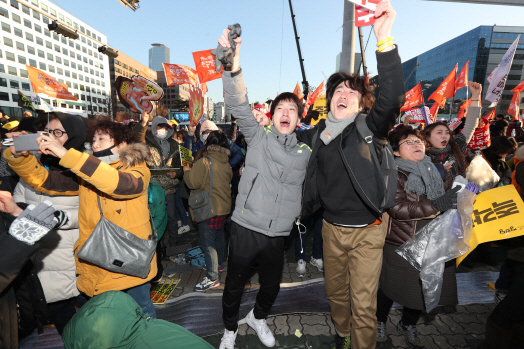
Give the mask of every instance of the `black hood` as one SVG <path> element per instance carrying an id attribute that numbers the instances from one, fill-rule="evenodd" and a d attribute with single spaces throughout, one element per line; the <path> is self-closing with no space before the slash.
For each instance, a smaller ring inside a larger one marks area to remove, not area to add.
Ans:
<path id="1" fill-rule="evenodd" d="M 68 140 L 63 145 L 67 150 L 71 149 L 75 149 L 82 152 L 84 151 L 84 144 L 86 141 L 87 128 L 84 122 L 80 116 L 59 112 L 49 113 L 55 116 L 61 123 L 68 136 Z M 58 171 L 59 170 L 65 170 L 59 164 L 60 159 L 53 156 L 42 155 L 41 162 L 50 170 Z"/>

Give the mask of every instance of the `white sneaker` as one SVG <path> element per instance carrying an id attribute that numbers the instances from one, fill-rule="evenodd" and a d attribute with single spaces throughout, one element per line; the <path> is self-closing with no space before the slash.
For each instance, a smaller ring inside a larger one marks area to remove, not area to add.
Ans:
<path id="1" fill-rule="evenodd" d="M 275 339 L 271 331 L 267 325 L 266 319 L 256 319 L 252 309 L 248 314 L 245 319 L 247 324 L 256 332 L 260 340 L 265 346 L 269 347 L 273 347 L 275 344 Z"/>
<path id="2" fill-rule="evenodd" d="M 317 268 L 319 272 L 323 272 L 324 271 L 323 266 L 323 260 L 322 258 L 318 259 L 311 257 L 310 264 L 316 267 L 318 267 Z"/>
<path id="3" fill-rule="evenodd" d="M 187 225 L 180 227 L 178 230 L 178 235 L 181 235 L 182 234 L 190 231 L 190 229 L 189 225 Z"/>
<path id="4" fill-rule="evenodd" d="M 182 227 L 182 221 L 180 220 L 177 221 L 177 226 L 180 227 Z"/>
<path id="5" fill-rule="evenodd" d="M 301 277 L 305 277 L 306 273 L 306 263 L 303 259 L 299 259 L 297 262 L 296 273 L 297 276 Z"/>
<path id="6" fill-rule="evenodd" d="M 238 333 L 238 329 L 234 332 L 226 329 L 225 328 L 223 337 L 222 337 L 219 349 L 234 349 L 234 348 L 236 337 Z"/>

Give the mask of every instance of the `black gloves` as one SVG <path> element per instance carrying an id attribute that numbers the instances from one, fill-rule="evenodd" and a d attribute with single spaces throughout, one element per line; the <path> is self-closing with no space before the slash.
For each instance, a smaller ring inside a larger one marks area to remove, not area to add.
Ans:
<path id="1" fill-rule="evenodd" d="M 458 190 L 459 192 L 462 187 L 461 186 L 457 186 L 443 195 L 431 201 L 436 208 L 441 212 L 443 212 L 449 209 L 456 209 L 457 207 L 457 196 Z"/>
<path id="2" fill-rule="evenodd" d="M 217 49 L 210 51 L 216 57 L 215 61 L 216 67 L 216 71 L 219 72 L 222 70 L 222 65 L 226 68 L 231 68 L 233 63 L 233 58 L 235 53 L 236 47 L 236 42 L 232 40 L 241 36 L 241 26 L 237 23 L 238 24 L 229 25 L 228 28 L 230 31 L 228 35 L 229 42 L 231 46 L 230 48 L 224 47 L 218 43 Z"/>

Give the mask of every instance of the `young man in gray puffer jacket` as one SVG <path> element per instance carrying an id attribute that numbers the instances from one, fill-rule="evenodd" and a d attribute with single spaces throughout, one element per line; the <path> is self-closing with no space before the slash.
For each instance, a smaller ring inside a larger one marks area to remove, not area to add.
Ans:
<path id="1" fill-rule="evenodd" d="M 225 95 L 225 102 L 244 136 L 249 148 L 245 162 L 245 167 L 240 182 L 236 205 L 232 218 L 233 223 L 229 245 L 228 270 L 223 297 L 223 318 L 225 330 L 220 349 L 233 349 L 238 330 L 239 308 L 245 284 L 251 274 L 252 267 L 258 265 L 260 287 L 255 306 L 246 317 L 246 321 L 256 332 L 264 345 L 271 347 L 275 345 L 275 340 L 265 321 L 279 291 L 283 265 L 284 237 L 289 235 L 294 221 L 301 209 L 302 187 L 311 150 L 307 145 L 298 142 L 294 132 L 303 110 L 303 105 L 299 98 L 291 93 L 282 93 L 272 102 L 271 113 L 274 125 L 266 127 L 260 126 L 251 112 L 241 70 L 238 63 L 239 58 L 240 38 L 236 38 L 237 46 L 232 71 L 223 71 L 223 83 Z M 227 28 L 218 43 L 225 47 L 229 47 Z"/>

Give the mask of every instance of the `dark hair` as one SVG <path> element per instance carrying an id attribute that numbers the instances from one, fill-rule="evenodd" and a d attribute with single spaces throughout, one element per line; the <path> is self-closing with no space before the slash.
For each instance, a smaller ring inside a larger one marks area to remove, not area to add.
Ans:
<path id="1" fill-rule="evenodd" d="M 302 101 L 294 94 L 290 92 L 285 92 L 280 94 L 273 100 L 273 101 L 271 105 L 270 112 L 271 116 L 273 116 L 276 108 L 280 102 L 287 101 L 294 103 L 297 107 L 297 109 L 299 120 L 302 116 L 304 107 Z"/>
<path id="2" fill-rule="evenodd" d="M 505 120 L 505 115 L 503 114 L 498 114 L 497 113 L 496 118 L 504 118 Z"/>
<path id="3" fill-rule="evenodd" d="M 114 141 L 115 145 L 118 145 L 125 142 L 125 143 L 130 144 L 137 143 L 138 139 L 137 135 L 134 131 L 130 131 L 128 127 L 122 124 L 114 122 L 107 120 L 102 120 L 90 126 L 87 133 L 87 140 L 91 143 L 96 132 L 100 132 L 109 135 Z"/>
<path id="4" fill-rule="evenodd" d="M 354 74 L 349 74 L 345 72 L 338 72 L 331 75 L 328 80 L 326 85 L 327 105 L 327 110 L 330 111 L 330 106 L 332 98 L 336 89 L 341 83 L 345 83 L 345 86 L 359 92 L 361 96 L 359 103 L 361 108 L 364 113 L 368 113 L 373 105 L 375 99 L 374 94 L 367 81 L 365 77 Z"/>
<path id="5" fill-rule="evenodd" d="M 433 130 L 438 126 L 445 126 L 449 131 L 450 136 L 449 143 L 450 146 L 460 171 L 460 173 L 464 173 L 467 167 L 468 167 L 468 163 L 464 155 L 457 144 L 454 141 L 454 137 L 453 132 L 445 122 L 439 121 L 427 126 L 423 132 L 423 136 L 426 141 L 428 148 L 433 146 L 429 143 L 429 139 Z"/>
<path id="6" fill-rule="evenodd" d="M 419 131 L 410 127 L 409 128 L 405 128 L 398 130 L 394 130 L 389 134 L 388 139 L 390 144 L 391 144 L 393 151 L 398 151 L 399 149 L 399 145 L 400 143 L 411 135 L 412 135 L 422 140 L 423 140 L 423 138 Z"/>
<path id="7" fill-rule="evenodd" d="M 186 136 L 184 132 L 180 131 L 177 131 L 176 134 L 176 138 L 180 137 L 181 135 L 182 141 L 184 141 Z"/>
<path id="8" fill-rule="evenodd" d="M 229 141 L 226 135 L 221 129 L 213 131 L 208 135 L 204 147 L 199 151 L 195 157 L 194 161 L 196 162 L 199 159 L 208 154 L 208 147 L 212 145 L 217 145 L 226 149 L 230 150 Z"/>
<path id="9" fill-rule="evenodd" d="M 516 140 L 512 137 L 501 136 L 496 138 L 492 139 L 489 149 L 490 152 L 497 155 L 504 154 L 514 154 L 518 147 Z"/>

